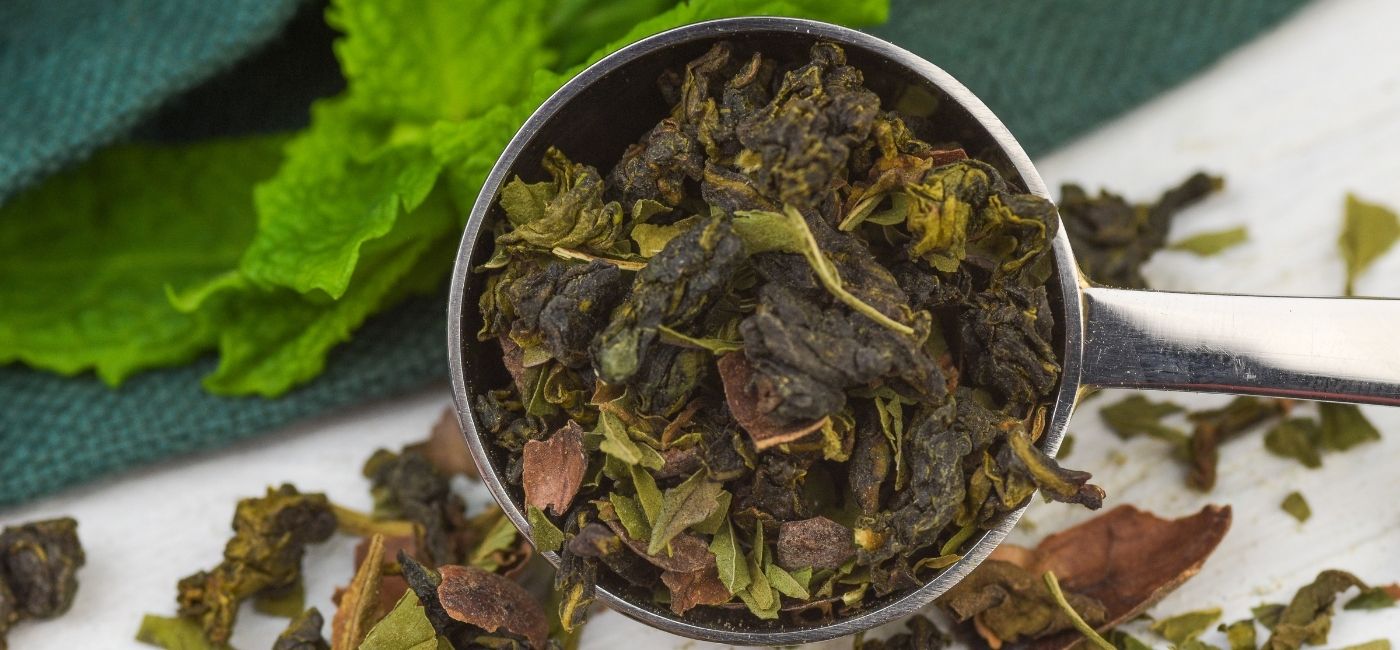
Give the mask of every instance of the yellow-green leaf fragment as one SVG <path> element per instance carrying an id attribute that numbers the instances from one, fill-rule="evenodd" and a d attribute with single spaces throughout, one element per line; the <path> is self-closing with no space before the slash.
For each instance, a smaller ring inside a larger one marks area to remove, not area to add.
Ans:
<path id="1" fill-rule="evenodd" d="M 1189 252 L 1199 256 L 1212 256 L 1244 243 L 1248 240 L 1247 229 L 1243 226 L 1224 230 L 1200 233 L 1174 243 L 1167 246 L 1167 249 Z"/>
<path id="2" fill-rule="evenodd" d="M 436 633 L 414 591 L 409 588 L 392 610 L 369 631 L 358 650 L 436 650 L 439 644 Z"/>
<path id="3" fill-rule="evenodd" d="M 1300 492 L 1294 491 L 1287 495 L 1279 507 L 1296 519 L 1301 523 L 1307 521 L 1311 515 L 1311 510 L 1309 505 Z"/>
<path id="4" fill-rule="evenodd" d="M 1290 418 L 1280 422 L 1265 434 L 1265 449 L 1278 456 L 1295 459 L 1306 467 L 1314 469 L 1322 466 L 1322 461 L 1317 449 L 1320 437 L 1320 429 L 1315 421 L 1305 418 Z"/>
<path id="5" fill-rule="evenodd" d="M 718 496 L 723 491 L 722 484 L 710 479 L 707 471 L 701 470 L 677 486 L 665 491 L 661 509 L 652 526 L 652 534 L 647 547 L 647 554 L 654 555 L 662 552 L 673 538 L 690 526 L 701 522 L 708 518 L 718 506 Z"/>
<path id="6" fill-rule="evenodd" d="M 1346 603 L 1343 608 L 1347 610 L 1373 610 L 1394 607 L 1397 601 L 1388 588 L 1379 586 L 1365 589 Z M 1393 584 L 1390 589 L 1396 589 Z"/>
<path id="7" fill-rule="evenodd" d="M 1344 451 L 1364 442 L 1379 440 L 1381 436 L 1380 432 L 1365 416 L 1356 404 L 1318 403 L 1321 424 L 1320 447 L 1331 450 Z"/>
<path id="8" fill-rule="evenodd" d="M 1231 650 L 1256 650 L 1257 644 L 1255 624 L 1253 619 L 1245 619 L 1226 625 L 1222 624 L 1218 630 L 1225 632 Z"/>
<path id="9" fill-rule="evenodd" d="M 1117 402 L 1103 407 L 1100 411 L 1100 416 L 1113 432 L 1125 439 L 1141 434 L 1164 440 L 1183 447 L 1188 444 L 1189 438 L 1185 432 L 1175 427 L 1162 424 L 1161 420 L 1170 415 L 1184 411 L 1183 407 L 1170 402 L 1155 402 L 1140 394 L 1132 394 Z"/>
<path id="10" fill-rule="evenodd" d="M 599 449 L 628 465 L 640 465 L 649 469 L 658 470 L 664 465 L 664 459 L 658 452 L 646 445 L 635 442 L 627 431 L 626 425 L 614 414 L 605 410 L 600 413 L 596 433 L 601 433 L 603 437 Z"/>
<path id="11" fill-rule="evenodd" d="M 471 553 L 468 560 L 469 564 L 489 571 L 493 571 L 498 568 L 496 552 L 508 549 L 516 543 L 518 531 L 508 517 L 501 513 L 480 543 Z"/>
<path id="12" fill-rule="evenodd" d="M 1400 237 L 1400 219 L 1395 212 L 1379 205 L 1363 201 L 1351 194 L 1347 194 L 1343 227 L 1338 242 L 1346 267 L 1345 295 L 1354 295 L 1355 281 L 1372 263 L 1391 248 Z"/>
<path id="13" fill-rule="evenodd" d="M 771 586 L 781 594 L 797 599 L 806 600 L 810 598 L 807 587 L 800 582 L 791 574 L 771 561 L 766 564 L 764 572 Z"/>
<path id="14" fill-rule="evenodd" d="M 531 536 L 537 550 L 544 552 L 559 551 L 564 541 L 564 534 L 548 517 L 545 513 L 534 506 L 529 506 L 527 512 L 527 519 L 531 528 Z"/>
<path id="15" fill-rule="evenodd" d="M 207 640 L 199 623 L 183 617 L 165 617 L 148 614 L 144 616 L 136 637 L 138 641 L 169 650 L 227 650 L 229 646 L 215 645 Z"/>
<path id="16" fill-rule="evenodd" d="M 1151 625 L 1150 629 L 1165 639 L 1175 644 L 1181 644 L 1197 637 L 1208 630 L 1220 619 L 1222 612 L 1219 608 L 1214 608 L 1189 612 L 1158 620 Z"/>
<path id="17" fill-rule="evenodd" d="M 727 518 L 724 523 L 714 535 L 709 547 L 710 552 L 715 556 L 720 580 L 732 594 L 737 594 L 751 583 L 747 561 L 730 522 Z"/>
<path id="18" fill-rule="evenodd" d="M 645 513 L 633 498 L 616 493 L 609 494 L 609 500 L 619 521 L 630 537 L 635 540 L 646 541 L 651 538 L 651 529 L 649 521 Z"/>
<path id="19" fill-rule="evenodd" d="M 743 342 L 739 340 L 727 340 L 715 338 L 700 338 L 688 336 L 662 324 L 658 329 L 661 335 L 661 340 L 669 344 L 687 348 L 707 350 L 717 355 L 721 355 L 743 349 Z"/>
<path id="20" fill-rule="evenodd" d="M 692 216 L 674 223 L 661 225 L 641 223 L 633 227 L 631 237 L 638 248 L 638 255 L 648 259 L 660 252 L 671 239 L 693 226 L 697 219 Z"/>
<path id="21" fill-rule="evenodd" d="M 663 503 L 663 496 L 652 475 L 644 469 L 634 464 L 629 469 L 636 495 L 636 501 L 645 515 L 648 526 L 654 526 L 661 512 Z"/>

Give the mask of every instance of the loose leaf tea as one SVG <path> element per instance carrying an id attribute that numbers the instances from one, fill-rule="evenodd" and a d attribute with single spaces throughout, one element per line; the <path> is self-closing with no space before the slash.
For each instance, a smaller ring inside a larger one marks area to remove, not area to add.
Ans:
<path id="1" fill-rule="evenodd" d="M 971 158 L 956 144 L 921 139 L 929 124 L 886 110 L 836 44 L 818 43 L 804 60 L 787 60 L 722 42 L 684 67 L 661 74 L 659 92 L 672 108 L 606 171 L 575 161 L 567 150 L 547 149 L 538 175 L 513 178 L 500 192 L 492 255 L 478 270 L 481 344 L 500 347 L 505 385 L 473 396 L 483 438 L 504 454 L 504 479 L 522 493 L 540 548 L 560 547 L 560 613 L 565 629 L 578 624 L 600 579 L 633 599 L 686 616 L 698 608 L 772 620 L 783 616 L 828 619 L 858 612 L 867 598 L 915 588 L 957 560 L 963 545 L 1041 492 L 1051 498 L 1098 508 L 1104 495 L 1087 473 L 1065 470 L 1040 449 L 1048 402 L 1060 381 L 1050 243 L 1059 225 L 1055 207 L 991 164 Z M 1162 209 L 1167 214 L 1192 198 L 1174 194 Z"/>
<path id="2" fill-rule="evenodd" d="M 179 615 L 200 624 L 208 640 L 215 645 L 228 643 L 241 602 L 266 590 L 288 587 L 300 579 L 301 561 L 307 545 L 325 541 L 336 530 L 336 518 L 326 497 L 320 494 L 302 494 L 289 483 L 277 488 L 269 488 L 265 497 L 245 499 L 239 502 L 233 520 L 234 536 L 225 546 L 223 561 L 211 571 L 201 571 L 180 580 L 178 587 Z"/>
<path id="3" fill-rule="evenodd" d="M 319 611 L 314 607 L 307 610 L 293 619 L 284 632 L 279 635 L 271 650 L 331 650 L 332 646 L 322 636 L 321 631 L 324 621 Z M 358 647 L 355 645 L 335 647 Z"/>
<path id="4" fill-rule="evenodd" d="M 882 640 L 864 640 L 858 634 L 852 650 L 941 650 L 951 644 L 951 639 L 931 620 L 925 616 L 916 614 L 903 621 L 909 630 Z"/>
<path id="5" fill-rule="evenodd" d="M 1150 626 L 1152 631 L 1174 644 L 1180 645 L 1195 638 L 1210 629 L 1220 618 L 1222 613 L 1219 608 L 1189 612 L 1158 620 Z"/>
<path id="6" fill-rule="evenodd" d="M 0 534 L 0 650 L 6 647 L 5 634 L 16 624 L 24 620 L 53 618 L 66 612 L 71 606 L 78 587 L 77 571 L 85 562 L 86 557 L 77 535 L 77 521 L 65 517 L 6 527 Z"/>
<path id="7" fill-rule="evenodd" d="M 1354 587 L 1365 590 L 1368 586 L 1351 573 L 1335 570 L 1323 570 L 1317 577 L 1314 582 L 1299 589 L 1291 601 L 1279 614 L 1276 622 L 1269 627 L 1272 633 L 1267 641 L 1261 646 L 1261 650 L 1295 650 L 1305 644 L 1314 645 L 1325 644 L 1330 630 L 1334 603 L 1338 595 Z"/>
<path id="8" fill-rule="evenodd" d="M 1348 193 L 1346 200 L 1343 228 L 1338 243 L 1346 268 L 1345 295 L 1354 295 L 1355 280 L 1378 258 L 1390 249 L 1400 237 L 1400 216 L 1385 207 L 1363 201 Z"/>
<path id="9" fill-rule="evenodd" d="M 1200 233 L 1168 245 L 1166 249 L 1173 250 L 1186 251 L 1202 257 L 1215 255 L 1246 242 L 1248 238 L 1247 229 L 1242 226 L 1225 230 Z"/>
<path id="10" fill-rule="evenodd" d="M 1308 503 L 1301 493 L 1295 491 L 1288 494 L 1279 507 L 1296 519 L 1301 523 L 1307 521 L 1311 516 L 1312 512 Z"/>

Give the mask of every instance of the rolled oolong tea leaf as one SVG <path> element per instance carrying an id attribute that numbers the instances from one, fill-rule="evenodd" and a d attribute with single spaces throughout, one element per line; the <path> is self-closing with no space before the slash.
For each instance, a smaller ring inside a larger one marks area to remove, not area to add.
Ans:
<path id="1" fill-rule="evenodd" d="M 1309 504 L 1300 492 L 1295 491 L 1288 494 L 1281 504 L 1280 508 L 1301 523 L 1305 522 L 1310 518 L 1312 513 Z"/>
<path id="2" fill-rule="evenodd" d="M 233 519 L 234 536 L 225 546 L 223 561 L 211 571 L 201 571 L 180 580 L 178 587 L 179 615 L 199 623 L 209 641 L 217 645 L 228 643 L 240 603 L 264 590 L 290 586 L 300 578 L 301 562 L 307 545 L 324 541 L 336 530 L 337 521 L 329 503 L 323 494 L 304 494 L 288 483 L 277 488 L 269 488 L 265 496 L 240 500 Z"/>
<path id="3" fill-rule="evenodd" d="M 21 620 L 54 618 L 68 611 L 78 590 L 77 571 L 85 562 L 86 557 L 77 533 L 77 522 L 69 516 L 6 527 L 0 534 L 0 648 L 4 648 L 6 632 Z"/>
<path id="4" fill-rule="evenodd" d="M 1346 267 L 1345 296 L 1354 295 L 1355 280 L 1377 259 L 1391 248 L 1400 237 L 1400 217 L 1393 211 L 1379 205 L 1363 201 L 1351 194 L 1347 194 L 1343 227 L 1338 242 Z"/>
<path id="5" fill-rule="evenodd" d="M 449 477 L 436 471 L 432 464 L 420 453 L 408 450 L 398 454 L 380 449 L 366 461 L 362 473 L 371 480 L 371 492 L 375 500 L 375 517 L 410 520 L 420 527 L 421 540 L 419 545 L 434 564 L 445 564 L 457 561 L 459 554 L 452 532 L 465 518 L 465 503 L 451 490 Z"/>
<path id="6" fill-rule="evenodd" d="M 760 398 L 753 389 L 754 373 L 753 368 L 744 354 L 736 351 L 722 356 L 718 362 L 719 371 L 724 383 L 724 390 L 728 407 L 733 417 L 750 436 L 756 449 L 760 451 L 777 445 L 796 441 L 818 432 L 827 421 L 827 417 L 784 425 L 768 414 L 760 411 Z"/>
<path id="7" fill-rule="evenodd" d="M 324 624 L 324 619 L 318 610 L 313 607 L 308 609 L 293 619 L 288 626 L 277 638 L 271 650 L 330 650 L 331 646 L 322 635 L 321 631 Z M 358 647 L 358 639 L 356 645 L 340 647 Z"/>

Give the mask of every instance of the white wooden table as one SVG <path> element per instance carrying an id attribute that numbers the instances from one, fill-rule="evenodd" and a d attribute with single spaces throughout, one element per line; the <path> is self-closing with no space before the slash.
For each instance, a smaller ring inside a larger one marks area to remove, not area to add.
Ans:
<path id="1" fill-rule="evenodd" d="M 1225 174 L 1228 190 L 1178 219 L 1172 238 L 1243 224 L 1250 230 L 1250 243 L 1208 260 L 1172 252 L 1157 255 L 1146 270 L 1155 287 L 1174 290 L 1332 295 L 1339 293 L 1344 277 L 1335 244 L 1345 192 L 1400 208 L 1400 3 L 1395 0 L 1322 0 L 1176 90 L 1038 162 L 1051 187 L 1072 179 L 1146 200 L 1198 168 Z M 378 446 L 396 448 L 423 435 L 450 399 L 444 386 L 407 398 L 309 422 L 215 453 L 181 458 L 0 512 L 0 524 L 61 515 L 76 516 L 88 556 L 75 606 L 55 622 L 21 624 L 9 637 L 15 650 L 143 647 L 132 639 L 143 613 L 173 613 L 175 581 L 219 561 L 236 498 L 260 493 L 265 485 L 288 481 L 353 507 L 370 506 L 359 464 Z M 1069 464 L 1092 471 L 1110 495 L 1109 506 L 1129 502 L 1164 515 L 1185 515 L 1210 502 L 1234 506 L 1234 527 L 1201 573 L 1151 611 L 1164 616 L 1206 606 L 1224 607 L 1226 621 L 1241 618 L 1258 602 L 1284 600 L 1323 568 L 1345 568 L 1376 584 L 1400 581 L 1400 409 L 1366 408 L 1387 437 L 1382 442 L 1325 457 L 1323 469 L 1311 471 L 1265 453 L 1259 434 L 1227 444 L 1221 452 L 1220 483 L 1209 496 L 1185 489 L 1164 445 L 1148 439 L 1122 443 L 1103 428 L 1095 412 L 1111 395 L 1088 405 L 1071 426 L 1078 443 Z M 711 648 L 647 628 L 613 612 L 602 612 L 586 629 L 584 648 Z M 350 577 L 352 539 L 339 537 L 310 551 L 306 563 L 310 601 L 329 614 L 332 589 Z M 1329 646 L 1338 647 L 1383 636 L 1400 642 L 1400 608 L 1379 612 L 1343 612 L 1337 617 Z M 1014 539 L 1024 543 L 1087 518 L 1090 514 L 1064 505 L 1036 503 Z M 268 648 L 284 622 L 244 610 L 233 642 L 243 649 Z M 1399 250 L 1380 260 L 1357 287 L 1362 294 L 1400 296 Z M 1295 488 L 1309 499 L 1315 515 L 1303 525 L 1278 509 L 1278 503 Z M 1173 396 L 1188 405 L 1217 404 L 1223 397 Z M 812 647 L 847 648 L 845 639 Z M 1214 632 L 1204 640 L 1224 643 Z"/>

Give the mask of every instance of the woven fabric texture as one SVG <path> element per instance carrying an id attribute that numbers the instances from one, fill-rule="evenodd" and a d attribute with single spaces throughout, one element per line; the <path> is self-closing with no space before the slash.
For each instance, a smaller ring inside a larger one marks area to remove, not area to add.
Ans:
<path id="1" fill-rule="evenodd" d="M 874 31 L 947 69 L 977 93 L 1003 120 L 1032 155 L 1042 153 L 1192 75 L 1223 54 L 1281 19 L 1306 0 L 1179 0 L 1175 2 L 1110 3 L 1093 0 L 1041 0 L 1030 2 L 895 0 L 890 23 Z M 202 392 L 198 380 L 214 366 L 211 358 L 186 367 L 140 374 L 115 391 L 90 377 L 63 378 L 14 366 L 0 368 L 0 505 L 20 501 L 123 469 L 178 454 L 222 446 L 296 420 L 399 394 L 445 378 L 443 300 L 414 300 L 372 320 L 333 355 L 322 378 L 278 400 L 215 397 Z M 290 1 L 121 0 L 102 4 L 65 0 L 9 0 L 0 4 L 0 126 L 0 195 L 109 140 L 164 98 L 213 73 L 288 16 Z M 65 82 L 50 90 L 44 80 L 62 78 L 63 70 L 90 90 L 84 94 Z M 212 89 L 196 90 L 196 97 L 249 96 Z M 176 110 L 178 123 L 198 125 L 198 116 Z M 306 84 L 334 89 L 335 79 L 308 79 Z M 63 14 L 77 22 L 59 31 L 54 21 Z M 236 111 L 238 128 L 249 128 L 246 111 Z M 18 61 L 25 57 L 43 63 L 35 69 Z M 161 133 L 160 125 L 145 126 L 141 133 Z M 71 35 L 92 35 L 85 44 Z"/>

